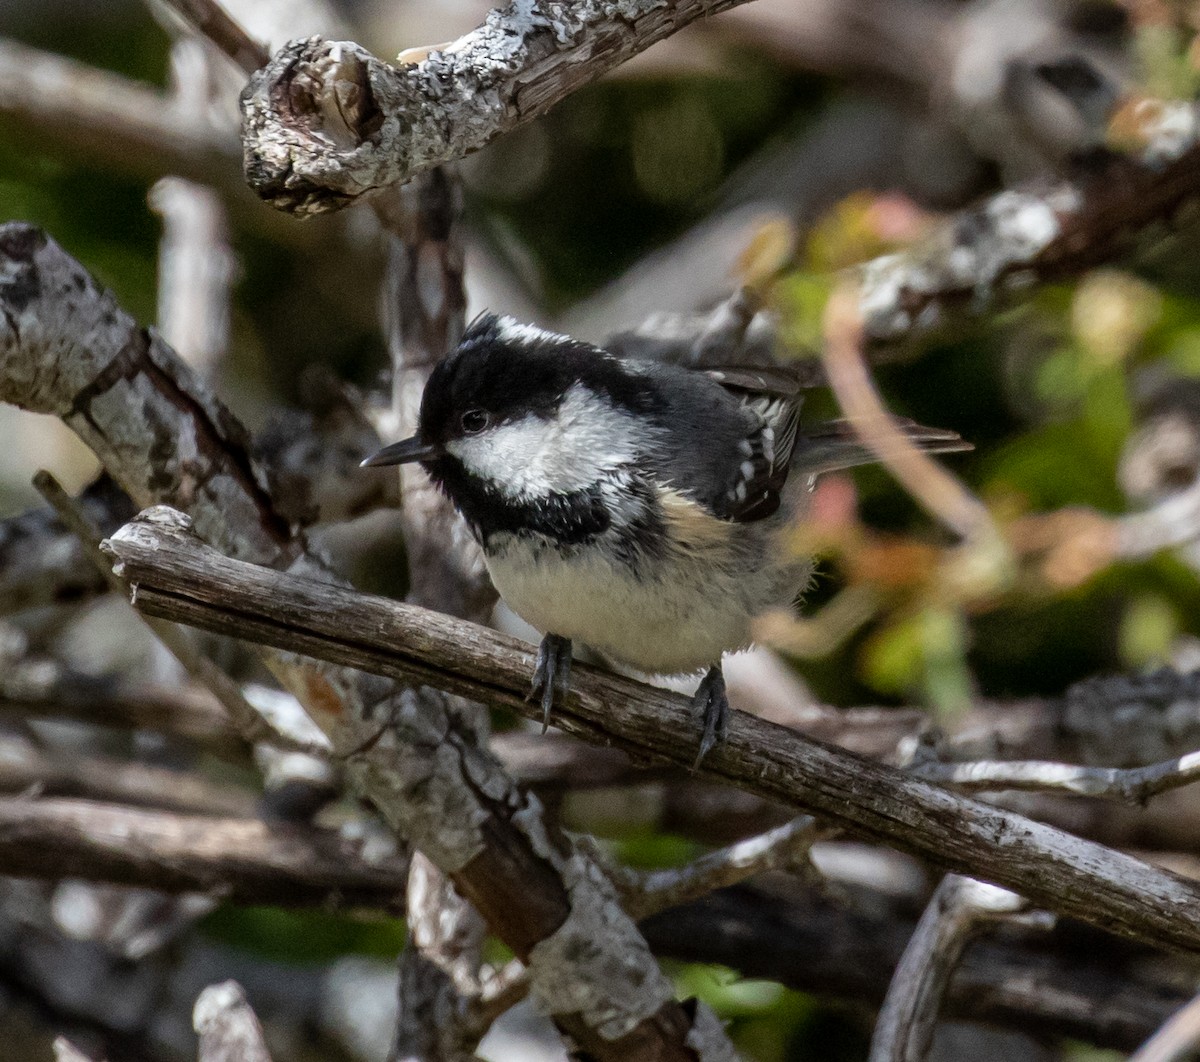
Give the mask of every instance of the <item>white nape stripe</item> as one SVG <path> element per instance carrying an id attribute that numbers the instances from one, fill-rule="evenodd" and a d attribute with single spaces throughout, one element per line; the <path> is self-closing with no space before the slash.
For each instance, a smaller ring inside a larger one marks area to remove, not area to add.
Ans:
<path id="1" fill-rule="evenodd" d="M 498 318 L 496 324 L 498 337 L 501 341 L 514 342 L 535 342 L 548 340 L 561 341 L 571 339 L 567 336 L 547 330 L 535 325 L 520 322 L 511 316 L 505 315 Z"/>
<path id="2" fill-rule="evenodd" d="M 476 476 L 490 481 L 500 492 L 518 501 L 587 488 L 618 467 L 635 460 L 644 433 L 632 416 L 615 408 L 606 399 L 578 383 L 567 391 L 555 415 L 546 420 L 532 415 L 494 427 L 478 435 L 453 440 L 445 448 Z"/>

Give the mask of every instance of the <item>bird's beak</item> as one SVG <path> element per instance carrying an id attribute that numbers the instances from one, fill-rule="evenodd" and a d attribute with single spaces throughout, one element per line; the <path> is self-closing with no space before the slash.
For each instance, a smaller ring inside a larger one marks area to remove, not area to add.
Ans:
<path id="1" fill-rule="evenodd" d="M 431 459 L 438 456 L 441 452 L 440 447 L 425 443 L 418 435 L 388 446 L 362 461 L 360 467 L 396 465 Z"/>

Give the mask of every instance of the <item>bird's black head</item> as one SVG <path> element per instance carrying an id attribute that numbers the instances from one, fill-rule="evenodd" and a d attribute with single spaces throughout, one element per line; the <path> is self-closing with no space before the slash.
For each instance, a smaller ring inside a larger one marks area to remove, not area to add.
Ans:
<path id="1" fill-rule="evenodd" d="M 383 449 L 364 464 L 375 465 L 419 461 L 465 511 L 470 507 L 469 493 L 522 505 L 587 490 L 612 469 L 635 460 L 648 429 L 645 417 L 664 405 L 654 382 L 629 363 L 591 345 L 489 313 L 472 321 L 457 349 L 442 360 L 431 375 L 423 395 L 417 436 Z"/>

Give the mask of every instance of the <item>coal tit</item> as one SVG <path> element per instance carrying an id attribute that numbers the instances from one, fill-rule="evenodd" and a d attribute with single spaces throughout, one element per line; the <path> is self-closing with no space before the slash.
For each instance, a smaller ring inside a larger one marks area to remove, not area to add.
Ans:
<path id="1" fill-rule="evenodd" d="M 721 667 L 722 655 L 749 646 L 753 617 L 774 606 L 791 606 L 811 575 L 811 562 L 788 549 L 780 536 L 803 512 L 817 474 L 869 459 L 843 423 L 801 434 L 797 380 L 784 369 L 735 368 L 703 371 L 619 356 L 586 343 L 489 313 L 472 322 L 458 346 L 436 366 L 423 391 L 418 435 L 387 447 L 362 463 L 368 467 L 418 461 L 453 502 L 481 546 L 496 589 L 516 614 L 544 633 L 532 685 L 547 721 L 556 696 L 568 690 L 573 640 L 614 661 L 647 674 L 670 675 L 707 670 L 693 699 L 704 727 L 697 763 L 726 732 L 729 709 Z M 958 436 L 905 423 L 905 430 L 923 448 L 939 451 L 965 448 Z"/>

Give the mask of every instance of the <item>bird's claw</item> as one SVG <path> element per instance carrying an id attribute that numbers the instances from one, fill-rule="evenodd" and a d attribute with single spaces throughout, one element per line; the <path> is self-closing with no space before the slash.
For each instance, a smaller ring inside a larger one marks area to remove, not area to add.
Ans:
<path id="1" fill-rule="evenodd" d="M 526 697 L 527 702 L 540 695 L 543 717 L 543 734 L 548 729 L 556 692 L 564 700 L 569 691 L 572 659 L 572 645 L 570 639 L 547 633 L 540 643 L 534 674 L 530 690 Z"/>
<path id="2" fill-rule="evenodd" d="M 705 725 L 697 756 L 692 766 L 694 771 L 710 750 L 719 742 L 724 741 L 727 736 L 730 710 L 723 673 L 719 665 L 710 669 L 700 683 L 693 697 L 692 712 Z"/>

